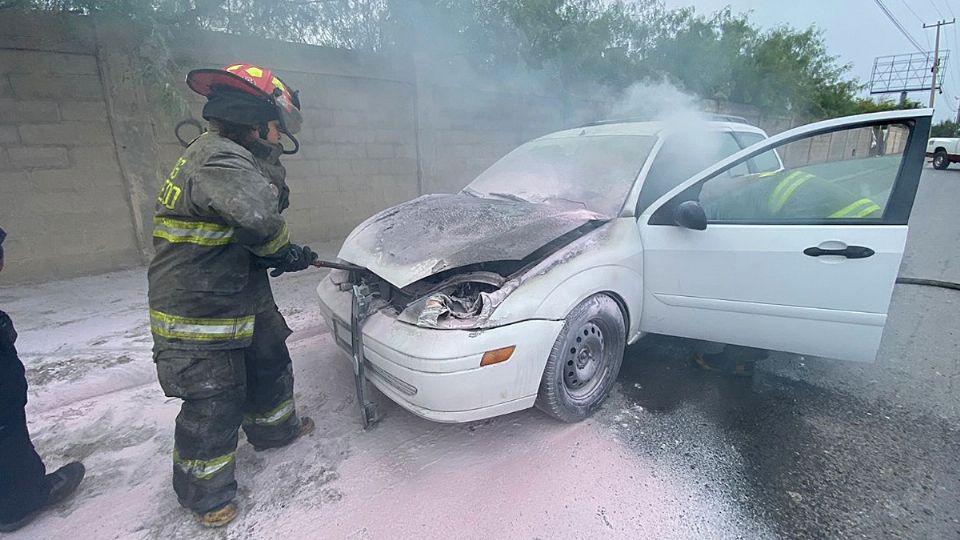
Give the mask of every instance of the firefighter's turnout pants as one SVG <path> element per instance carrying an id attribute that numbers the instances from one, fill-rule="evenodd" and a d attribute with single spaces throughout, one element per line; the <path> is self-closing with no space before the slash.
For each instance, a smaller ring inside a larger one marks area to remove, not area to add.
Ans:
<path id="1" fill-rule="evenodd" d="M 183 403 L 176 421 L 174 454 L 173 485 L 181 505 L 199 513 L 217 509 L 234 498 L 238 486 L 234 477 L 238 431 L 241 426 L 253 447 L 267 448 L 281 445 L 296 437 L 300 427 L 293 400 L 293 376 L 290 356 L 284 340 L 292 333 L 275 307 L 256 315 L 252 343 L 244 349 L 194 351 L 173 349 L 156 351 L 155 356 L 160 384 L 167 396 L 181 398 Z"/>

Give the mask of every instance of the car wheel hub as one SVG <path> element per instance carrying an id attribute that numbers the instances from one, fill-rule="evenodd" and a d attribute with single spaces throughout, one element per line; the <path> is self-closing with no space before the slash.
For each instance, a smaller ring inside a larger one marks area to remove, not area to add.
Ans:
<path id="1" fill-rule="evenodd" d="M 604 364 L 604 340 L 601 328 L 592 322 L 588 322 L 582 326 L 568 338 L 566 361 L 564 365 L 564 384 L 569 392 L 575 396 L 585 395 L 591 392 L 599 379 L 597 376 Z"/>

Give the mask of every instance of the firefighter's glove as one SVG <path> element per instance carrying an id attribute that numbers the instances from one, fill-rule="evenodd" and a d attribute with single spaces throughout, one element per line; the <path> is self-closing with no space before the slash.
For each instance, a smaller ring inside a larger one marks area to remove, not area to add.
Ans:
<path id="1" fill-rule="evenodd" d="M 312 263 L 318 259 L 318 255 L 307 246 L 300 246 L 293 244 L 289 244 L 278 253 L 271 266 L 275 269 L 269 274 L 273 277 L 277 277 L 287 272 L 295 272 L 304 270 L 310 267 Z"/>

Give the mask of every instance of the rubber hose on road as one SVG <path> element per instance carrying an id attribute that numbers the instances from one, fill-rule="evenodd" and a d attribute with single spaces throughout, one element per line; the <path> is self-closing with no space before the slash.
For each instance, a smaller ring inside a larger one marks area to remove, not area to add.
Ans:
<path id="1" fill-rule="evenodd" d="M 960 291 L 960 283 L 936 280 L 925 279 L 905 277 L 901 277 L 896 280 L 896 284 L 904 284 L 925 286 L 956 290 Z"/>

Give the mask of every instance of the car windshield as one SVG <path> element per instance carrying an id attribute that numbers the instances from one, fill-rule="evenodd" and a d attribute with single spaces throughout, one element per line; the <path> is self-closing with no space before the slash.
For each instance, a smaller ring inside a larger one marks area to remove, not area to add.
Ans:
<path id="1" fill-rule="evenodd" d="M 521 200 L 538 203 L 549 202 L 571 202 L 583 205 L 587 209 L 609 216 L 617 215 L 656 139 L 652 136 L 605 135 L 601 136 L 587 136 L 583 135 L 535 140 L 519 147 L 501 159 L 480 175 L 466 188 L 465 192 L 477 196 Z"/>

